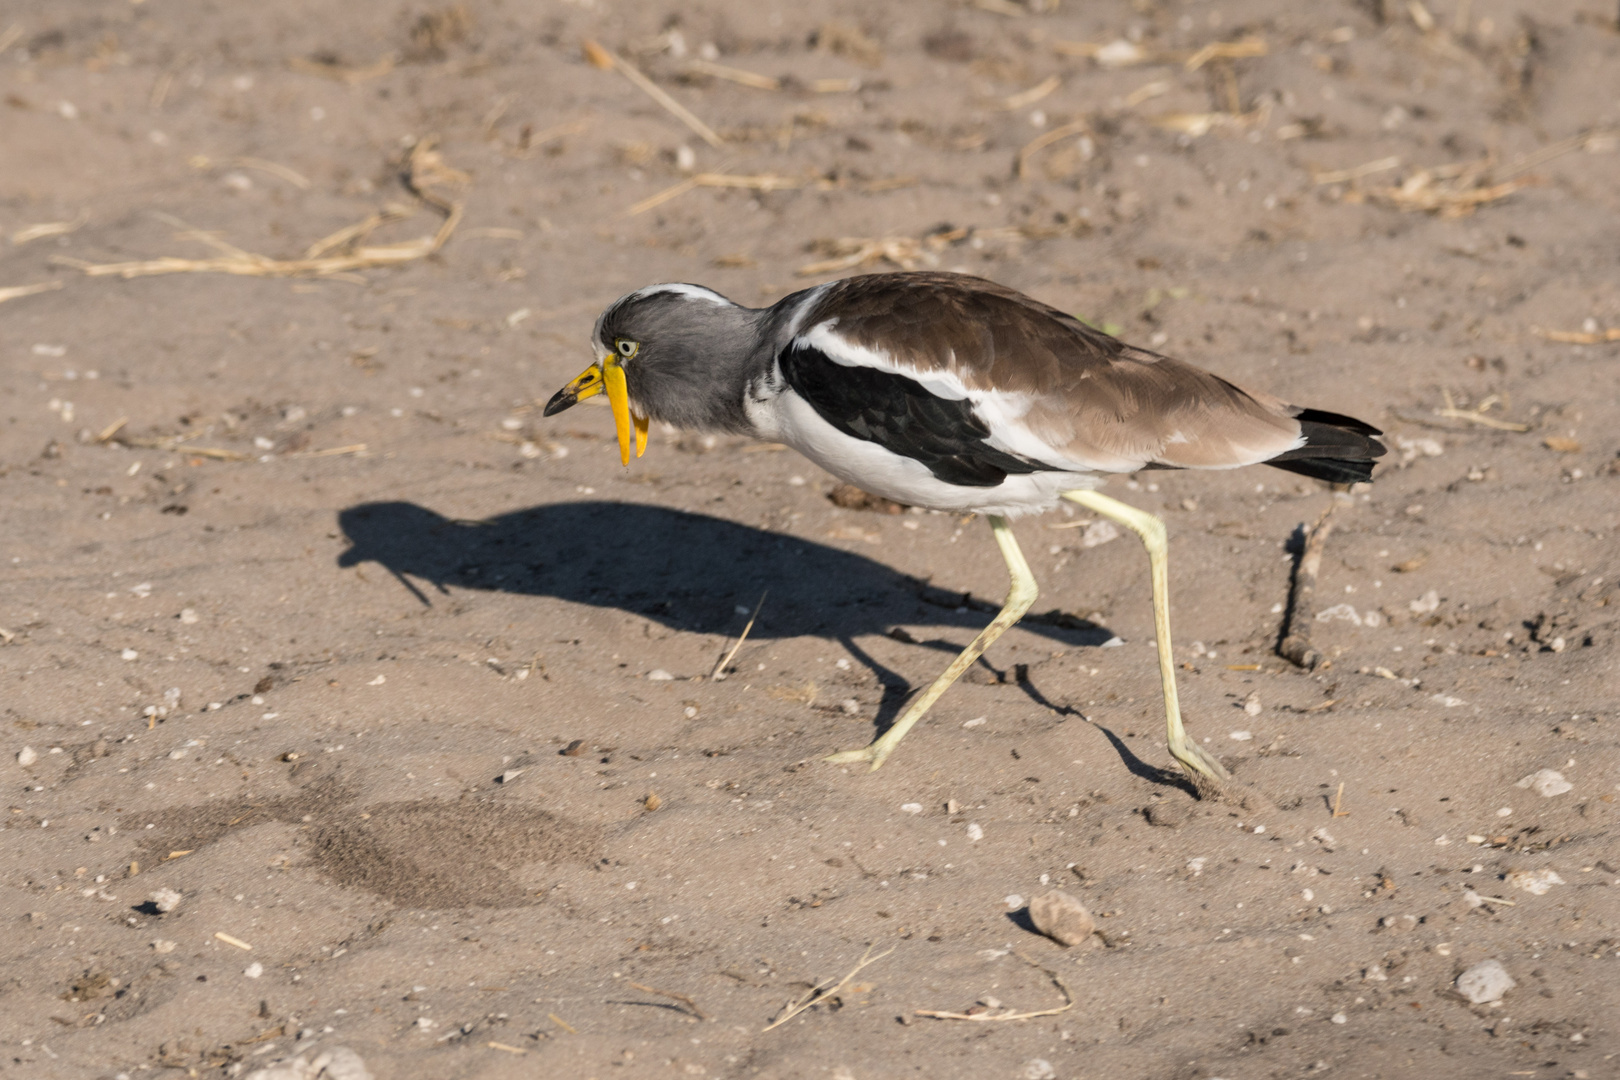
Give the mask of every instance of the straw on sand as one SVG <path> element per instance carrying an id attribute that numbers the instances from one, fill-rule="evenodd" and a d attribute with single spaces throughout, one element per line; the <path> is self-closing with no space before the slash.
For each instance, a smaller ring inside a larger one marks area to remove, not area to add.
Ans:
<path id="1" fill-rule="evenodd" d="M 433 188 L 466 183 L 467 175 L 447 165 L 434 147 L 437 140 L 431 137 L 416 142 L 407 159 L 402 180 L 412 194 L 445 217 L 435 234 L 390 244 L 364 244 L 365 239 L 380 226 L 412 216 L 411 208 L 394 204 L 311 244 L 302 258 L 280 259 L 245 251 L 210 233 L 192 229 L 181 233 L 183 238 L 203 243 L 219 253 L 213 258 L 195 259 L 171 256 L 123 263 L 92 264 L 74 260 L 55 260 L 82 270 L 87 276 L 131 278 L 174 273 L 219 273 L 257 277 L 330 277 L 363 269 L 402 264 L 420 259 L 441 250 L 463 218 L 464 204 L 437 193 Z"/>
<path id="2" fill-rule="evenodd" d="M 0 303 L 63 288 L 64 283 L 59 280 L 20 286 L 0 287 Z"/>
<path id="3" fill-rule="evenodd" d="M 591 39 L 584 39 L 583 48 L 588 62 L 602 70 L 616 69 L 637 87 L 711 146 L 718 148 L 723 146 L 723 139 L 707 125 L 631 64 Z"/>

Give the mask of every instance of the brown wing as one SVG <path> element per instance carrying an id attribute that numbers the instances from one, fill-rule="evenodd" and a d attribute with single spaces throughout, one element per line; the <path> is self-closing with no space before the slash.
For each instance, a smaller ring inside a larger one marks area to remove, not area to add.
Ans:
<path id="1" fill-rule="evenodd" d="M 806 329 L 834 318 L 836 336 L 869 350 L 887 352 L 895 363 L 921 374 L 948 373 L 970 390 L 1028 396 L 1022 424 L 1063 458 L 1093 468 L 1118 471 L 1154 464 L 1190 468 L 1225 468 L 1261 462 L 1296 447 L 1302 437 L 1296 409 L 1269 395 L 1249 392 L 1191 365 L 1125 344 L 1067 314 L 1006 287 L 968 275 L 922 272 L 859 276 L 834 283 L 800 324 Z"/>

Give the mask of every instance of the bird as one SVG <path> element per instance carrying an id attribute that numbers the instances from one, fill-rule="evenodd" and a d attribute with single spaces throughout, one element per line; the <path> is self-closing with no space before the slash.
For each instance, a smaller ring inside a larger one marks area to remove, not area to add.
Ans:
<path id="1" fill-rule="evenodd" d="M 789 446 L 846 483 L 904 505 L 985 516 L 1011 579 L 1004 606 L 972 643 L 868 746 L 832 754 L 826 761 L 881 767 L 904 737 L 967 668 L 1029 609 L 1038 588 L 1008 521 L 1070 502 L 1135 533 L 1147 550 L 1168 751 L 1195 784 L 1219 786 L 1231 778 L 1222 764 L 1187 734 L 1179 706 L 1172 656 L 1165 526 L 1161 518 L 1098 491 L 1109 478 L 1148 469 L 1214 470 L 1264 464 L 1338 485 L 1371 480 L 1374 461 L 1386 452 L 1377 428 L 1350 416 L 1292 405 L 1273 395 L 1244 389 L 1193 364 L 1130 345 L 1070 314 L 990 279 L 952 272 L 914 271 L 848 276 L 793 293 L 764 308 L 749 308 L 699 284 L 661 283 L 638 289 L 609 304 L 593 325 L 593 363 L 551 397 L 542 411 L 548 418 L 599 392 L 608 396 L 624 467 L 645 452 L 651 420 L 704 432 L 741 435 Z"/>

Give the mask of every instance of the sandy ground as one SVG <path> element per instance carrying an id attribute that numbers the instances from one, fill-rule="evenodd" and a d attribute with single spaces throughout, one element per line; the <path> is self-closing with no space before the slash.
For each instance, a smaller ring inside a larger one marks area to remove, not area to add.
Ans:
<path id="1" fill-rule="evenodd" d="M 0 12 L 0 286 L 61 285 L 0 304 L 0 780 L 0 1073 L 25 1077 L 232 1076 L 347 1046 L 378 1079 L 462 1077 L 1546 1077 L 1620 1077 L 1620 855 L 1616 854 L 1620 441 L 1620 189 L 1620 40 L 1611 3 L 1153 3 L 696 3 L 238 4 L 33 0 Z M 1375 481 L 1336 510 L 1313 631 L 1332 664 L 1304 673 L 1274 655 L 1299 533 L 1335 496 L 1280 471 L 1146 475 L 1108 489 L 1168 519 L 1182 691 L 1190 727 L 1275 809 L 1197 800 L 1166 765 L 1142 550 L 1059 514 L 1018 527 L 1053 616 L 1012 631 L 875 775 L 823 765 L 822 754 L 866 743 L 988 618 L 1006 583 L 982 522 L 835 506 L 832 480 L 788 451 L 656 430 L 647 457 L 622 470 L 605 409 L 542 419 L 535 404 L 585 365 L 593 316 L 621 292 L 659 280 L 701 281 L 747 303 L 896 261 L 986 275 L 1251 386 L 1381 424 L 1393 446 Z M 90 276 L 84 267 L 237 250 L 283 259 L 391 204 L 407 211 L 364 244 L 432 237 L 451 203 L 465 208 L 441 249 L 316 280 L 192 273 Z M 1028 930 L 1025 901 L 1061 888 L 1099 916 L 1091 944 L 1066 950 Z M 713 148 L 620 74 L 585 62 L 585 37 L 619 53 L 720 134 Z M 1495 958 L 1517 983 L 1497 1005 L 1460 998 L 1455 976 Z M 628 214 L 693 173 L 778 178 L 773 191 L 700 186 Z M 767 1033 L 784 1004 L 848 973 L 870 948 L 874 960 L 826 1001 Z M 1055 1010 L 1029 1020 L 932 1020 L 916 1010 Z M 723 681 L 709 675 L 765 593 L 757 624 Z M 1205 44 L 1249 39 L 1266 55 L 1193 57 Z M 1547 796 L 1516 782 L 1547 768 L 1569 787 Z M 422 201 L 399 181 L 415 146 Z M 777 79 L 746 86 L 705 62 Z"/>

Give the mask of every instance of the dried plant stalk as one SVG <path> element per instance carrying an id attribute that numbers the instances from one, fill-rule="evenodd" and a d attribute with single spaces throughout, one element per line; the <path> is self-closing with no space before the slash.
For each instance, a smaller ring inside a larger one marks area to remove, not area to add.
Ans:
<path id="1" fill-rule="evenodd" d="M 707 125 L 631 64 L 591 39 L 586 39 L 582 44 L 587 60 L 598 69 L 616 69 L 637 87 L 711 146 L 718 148 L 723 146 L 723 139 Z"/>
<path id="2" fill-rule="evenodd" d="M 46 292 L 61 289 L 65 285 L 60 279 L 36 284 L 0 288 L 0 303 Z"/>
<path id="3" fill-rule="evenodd" d="M 257 277 L 329 277 L 358 270 L 408 263 L 441 250 L 461 221 L 465 205 L 434 192 L 434 186 L 466 183 L 467 175 L 447 165 L 434 148 L 436 139 L 426 137 L 414 146 L 406 162 L 403 181 L 412 194 L 445 215 L 435 234 L 390 244 L 365 245 L 361 242 L 379 226 L 411 216 L 409 209 L 393 205 L 312 244 L 301 259 L 278 259 L 240 249 L 212 234 L 190 229 L 181 236 L 206 244 L 220 253 L 212 259 L 194 259 L 171 256 L 123 263 L 91 264 L 71 260 L 57 260 L 77 268 L 90 277 L 118 276 L 126 279 L 172 273 L 217 273 Z"/>

